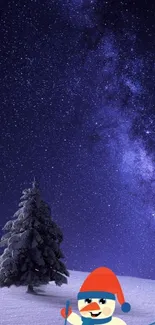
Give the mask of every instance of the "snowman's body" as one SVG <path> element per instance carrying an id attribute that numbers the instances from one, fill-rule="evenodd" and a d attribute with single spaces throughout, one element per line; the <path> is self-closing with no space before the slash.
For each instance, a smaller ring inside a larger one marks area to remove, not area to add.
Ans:
<path id="1" fill-rule="evenodd" d="M 73 312 L 72 312 L 70 316 L 67 319 L 68 322 L 73 325 L 82 325 L 82 320 L 80 316 Z M 126 323 L 121 319 L 116 317 L 112 317 L 112 319 L 107 323 L 106 324 L 108 325 L 126 325 Z M 95 319 L 94 321 L 94 325 L 96 325 L 95 323 Z M 105 322 L 104 324 L 103 325 L 105 325 Z M 103 324 L 99 324 L 101 325 Z"/>

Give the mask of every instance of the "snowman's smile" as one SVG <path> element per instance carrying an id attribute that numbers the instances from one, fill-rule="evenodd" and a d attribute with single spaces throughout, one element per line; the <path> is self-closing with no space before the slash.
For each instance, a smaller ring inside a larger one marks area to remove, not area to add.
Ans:
<path id="1" fill-rule="evenodd" d="M 102 312 L 94 313 L 90 312 L 90 313 L 92 317 L 96 317 L 100 315 L 101 313 Z"/>

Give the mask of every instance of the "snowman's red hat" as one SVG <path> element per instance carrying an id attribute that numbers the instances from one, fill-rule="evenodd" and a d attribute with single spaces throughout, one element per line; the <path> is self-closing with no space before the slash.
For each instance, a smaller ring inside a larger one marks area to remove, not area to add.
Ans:
<path id="1" fill-rule="evenodd" d="M 80 289 L 80 291 L 78 294 L 78 300 L 89 298 L 102 298 L 115 300 L 115 294 L 117 297 L 117 299 L 121 306 L 122 311 L 125 312 L 129 312 L 131 308 L 130 304 L 126 302 L 123 293 L 121 286 L 117 277 L 114 273 L 113 271 L 108 268 L 104 267 L 101 267 L 96 269 L 91 273 L 90 273 L 84 282 Z"/>

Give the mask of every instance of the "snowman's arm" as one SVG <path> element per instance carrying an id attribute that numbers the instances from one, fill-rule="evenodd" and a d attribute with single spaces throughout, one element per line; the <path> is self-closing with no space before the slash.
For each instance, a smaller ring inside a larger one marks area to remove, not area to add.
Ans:
<path id="1" fill-rule="evenodd" d="M 82 321 L 80 316 L 73 312 L 72 312 L 67 319 L 68 322 L 73 325 L 82 325 Z"/>
<path id="2" fill-rule="evenodd" d="M 114 324 L 119 325 L 127 325 L 122 319 L 115 317 L 111 318 L 114 320 Z"/>

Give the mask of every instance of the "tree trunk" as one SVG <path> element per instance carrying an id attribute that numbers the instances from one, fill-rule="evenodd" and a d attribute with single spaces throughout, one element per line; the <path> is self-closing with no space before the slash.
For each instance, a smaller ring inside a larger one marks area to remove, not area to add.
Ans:
<path id="1" fill-rule="evenodd" d="M 34 288 L 33 290 L 33 285 L 29 284 L 27 288 L 27 293 L 35 293 Z"/>

